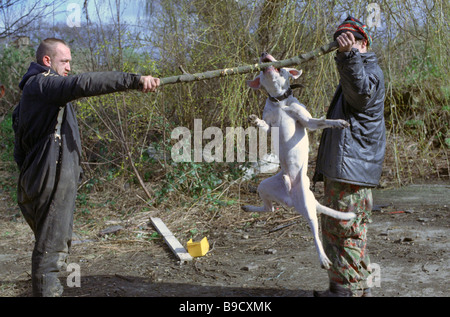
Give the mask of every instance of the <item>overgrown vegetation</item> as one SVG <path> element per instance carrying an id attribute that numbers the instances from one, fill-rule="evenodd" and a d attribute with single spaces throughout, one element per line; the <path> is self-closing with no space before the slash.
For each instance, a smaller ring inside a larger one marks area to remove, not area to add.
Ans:
<path id="1" fill-rule="evenodd" d="M 366 9 L 370 1 L 328 1 L 260 0 L 222 1 L 203 0 L 155 1 L 139 1 L 147 9 L 138 26 L 123 19 L 120 9 L 92 12 L 84 8 L 82 25 L 78 28 L 69 28 L 63 23 L 49 26 L 42 22 L 43 34 L 19 34 L 30 36 L 34 47 L 3 46 L 0 52 L 0 79 L 8 91 L 0 106 L 2 170 L 13 168 L 12 153 L 12 132 L 9 128 L 11 110 L 21 97 L 17 85 L 32 59 L 36 43 L 49 34 L 66 39 L 72 47 L 74 73 L 115 69 L 164 77 L 181 73 L 179 66 L 191 73 L 254 63 L 262 51 L 268 51 L 278 59 L 288 58 L 313 49 L 330 41 L 335 28 L 349 14 L 365 21 L 370 16 Z M 205 205 L 214 215 L 220 207 L 236 204 L 240 196 L 230 194 L 232 183 L 242 175 L 240 164 L 214 163 L 173 163 L 170 157 L 171 133 L 179 125 L 193 130 L 194 119 L 202 119 L 204 127 L 247 127 L 247 116 L 253 113 L 261 115 L 266 94 L 249 90 L 244 82 L 254 75 L 248 75 L 163 87 L 158 93 L 146 95 L 136 91 L 80 100 L 76 102 L 84 152 L 83 156 L 84 182 L 80 188 L 79 203 L 87 216 L 91 207 L 106 204 L 111 208 L 121 208 L 111 197 L 97 203 L 88 202 L 92 193 L 114 188 L 122 192 L 131 186 L 146 189 L 134 205 L 142 204 L 141 209 L 176 205 L 191 208 L 196 205 Z M 385 0 L 378 2 L 381 10 L 381 27 L 371 29 L 374 40 L 373 49 L 379 58 L 386 80 L 386 121 L 388 132 L 388 147 L 383 179 L 384 183 L 404 184 L 419 179 L 435 178 L 449 180 L 450 119 L 449 52 L 449 25 L 450 7 L 446 1 Z M 314 116 L 320 117 L 325 113 L 339 80 L 332 53 L 302 66 L 304 75 L 298 80 L 307 88 L 294 92 Z M 314 161 L 320 133 L 311 132 L 311 161 Z M 99 5 L 108 6 L 109 2 L 100 1 Z M 106 16 L 100 12 L 114 12 Z M 94 21 L 92 16 L 98 16 L 100 20 Z"/>

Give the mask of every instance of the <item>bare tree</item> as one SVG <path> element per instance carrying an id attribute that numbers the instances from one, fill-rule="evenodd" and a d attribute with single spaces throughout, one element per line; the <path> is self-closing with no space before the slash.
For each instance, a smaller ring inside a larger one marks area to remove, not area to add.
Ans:
<path id="1" fill-rule="evenodd" d="M 7 0 L 3 1 L 0 1 L 0 39 L 15 35 L 19 36 L 27 34 L 33 28 L 38 27 L 35 22 L 38 20 L 43 20 L 53 16 L 55 13 L 61 6 L 65 2 L 61 1 L 48 1 L 40 0 L 34 1 L 12 0 Z"/>

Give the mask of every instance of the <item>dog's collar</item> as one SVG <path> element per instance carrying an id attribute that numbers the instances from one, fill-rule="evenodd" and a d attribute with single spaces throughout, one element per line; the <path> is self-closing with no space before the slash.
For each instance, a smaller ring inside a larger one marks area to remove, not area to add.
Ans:
<path id="1" fill-rule="evenodd" d="M 273 102 L 280 102 L 290 97 L 293 93 L 291 88 L 289 88 L 284 94 L 276 97 L 269 96 L 268 98 Z"/>
<path id="2" fill-rule="evenodd" d="M 292 84 L 288 90 L 282 95 L 277 97 L 273 97 L 269 95 L 269 100 L 271 100 L 273 102 L 280 102 L 290 97 L 293 93 L 292 89 L 304 88 L 304 85 L 300 84 Z"/>

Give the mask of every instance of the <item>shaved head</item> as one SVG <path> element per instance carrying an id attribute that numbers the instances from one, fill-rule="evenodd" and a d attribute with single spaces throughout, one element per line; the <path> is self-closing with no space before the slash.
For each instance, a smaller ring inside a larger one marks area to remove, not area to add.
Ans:
<path id="1" fill-rule="evenodd" d="M 56 49 L 58 45 L 63 45 L 67 47 L 69 47 L 67 43 L 63 40 L 54 38 L 47 38 L 41 42 L 36 52 L 36 59 L 37 63 L 42 65 L 45 66 L 43 60 L 45 56 L 50 56 L 48 57 L 54 58 L 56 53 Z"/>
<path id="2" fill-rule="evenodd" d="M 66 42 L 62 40 L 53 38 L 48 38 L 41 42 L 36 52 L 36 60 L 38 64 L 49 67 L 57 72 L 60 76 L 67 76 L 71 69 L 70 65 L 71 59 L 72 61 L 71 55 L 70 48 Z"/>

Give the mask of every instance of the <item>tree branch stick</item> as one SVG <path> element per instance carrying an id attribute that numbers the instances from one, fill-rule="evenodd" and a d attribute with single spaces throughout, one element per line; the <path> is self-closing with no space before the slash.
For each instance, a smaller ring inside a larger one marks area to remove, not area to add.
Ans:
<path id="1" fill-rule="evenodd" d="M 183 73 L 183 75 L 161 78 L 160 81 L 160 85 L 176 84 L 177 83 L 198 81 L 220 77 L 257 72 L 269 67 L 272 66 L 279 68 L 297 65 L 304 63 L 331 52 L 338 48 L 338 44 L 334 41 L 320 47 L 312 51 L 297 56 L 292 58 L 268 63 L 262 63 L 251 65 L 246 65 L 238 67 L 217 70 L 194 74 Z"/>

